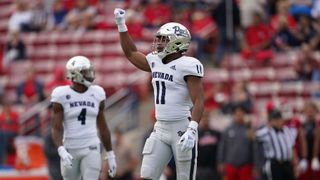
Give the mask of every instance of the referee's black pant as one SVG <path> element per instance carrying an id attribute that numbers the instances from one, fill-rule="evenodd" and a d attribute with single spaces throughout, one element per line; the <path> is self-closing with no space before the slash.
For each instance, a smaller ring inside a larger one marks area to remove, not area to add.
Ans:
<path id="1" fill-rule="evenodd" d="M 265 171 L 264 178 L 266 180 L 294 180 L 294 174 L 292 165 L 291 161 L 280 161 L 273 159 L 269 160 L 267 160 L 264 169 L 264 173 Z"/>

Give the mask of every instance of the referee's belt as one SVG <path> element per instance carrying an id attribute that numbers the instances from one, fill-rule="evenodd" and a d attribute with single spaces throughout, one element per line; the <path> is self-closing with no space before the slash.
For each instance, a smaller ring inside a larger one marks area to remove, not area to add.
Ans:
<path id="1" fill-rule="evenodd" d="M 289 160 L 280 160 L 273 158 L 271 159 L 267 159 L 270 160 L 272 162 L 276 162 L 280 164 L 289 164 L 292 162 Z"/>

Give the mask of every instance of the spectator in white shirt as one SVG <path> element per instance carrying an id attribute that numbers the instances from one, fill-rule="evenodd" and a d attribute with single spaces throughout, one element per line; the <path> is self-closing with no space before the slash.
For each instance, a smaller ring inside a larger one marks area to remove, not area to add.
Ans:
<path id="1" fill-rule="evenodd" d="M 29 5 L 28 7 L 27 1 L 23 0 L 17 0 L 15 6 L 16 6 L 16 10 L 15 11 L 10 18 L 9 23 L 9 31 L 30 31 L 30 25 L 32 16 L 32 12 L 29 9 Z"/>

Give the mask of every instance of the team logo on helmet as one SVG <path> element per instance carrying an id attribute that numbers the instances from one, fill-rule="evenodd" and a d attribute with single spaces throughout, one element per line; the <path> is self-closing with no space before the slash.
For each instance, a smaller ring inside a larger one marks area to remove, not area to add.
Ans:
<path id="1" fill-rule="evenodd" d="M 174 26 L 173 28 L 174 30 L 174 34 L 176 34 L 178 36 L 188 37 L 188 32 L 187 31 L 182 29 L 178 26 Z"/>

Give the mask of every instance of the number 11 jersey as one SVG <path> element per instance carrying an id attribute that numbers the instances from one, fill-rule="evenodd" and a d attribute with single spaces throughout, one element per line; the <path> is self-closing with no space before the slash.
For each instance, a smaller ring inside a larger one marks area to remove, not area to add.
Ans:
<path id="1" fill-rule="evenodd" d="M 63 145 L 67 148 L 73 149 L 86 147 L 100 143 L 100 139 L 98 138 L 96 121 L 97 123 L 97 117 L 99 110 L 100 102 L 105 100 L 106 96 L 103 88 L 97 85 L 90 85 L 86 92 L 80 93 L 75 91 L 68 85 L 66 86 L 60 86 L 54 89 L 51 95 L 51 102 L 53 102 L 61 104 L 63 108 L 64 119 L 63 120 L 64 131 L 63 138 Z"/>
<path id="2" fill-rule="evenodd" d="M 191 116 L 191 109 L 193 105 L 190 97 L 185 77 L 190 75 L 191 76 L 203 77 L 204 73 L 203 66 L 200 61 L 192 57 L 187 56 L 183 56 L 177 59 L 165 64 L 162 61 L 158 56 L 150 53 L 146 57 L 152 73 L 152 82 L 154 94 L 154 100 L 156 112 L 156 119 L 163 121 L 171 121 L 184 120 Z"/>

